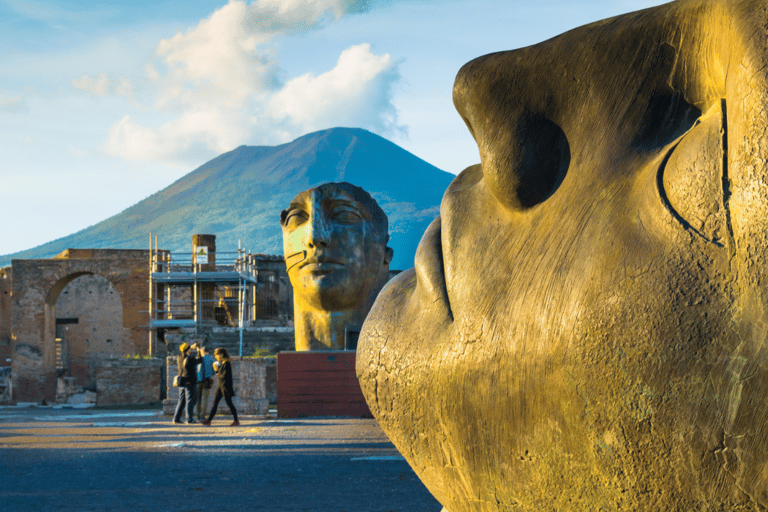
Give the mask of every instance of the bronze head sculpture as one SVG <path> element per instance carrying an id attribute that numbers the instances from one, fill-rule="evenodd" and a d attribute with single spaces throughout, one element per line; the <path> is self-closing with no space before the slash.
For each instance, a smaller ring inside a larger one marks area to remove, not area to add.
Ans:
<path id="1" fill-rule="evenodd" d="M 296 350 L 345 349 L 345 329 L 359 330 L 378 293 L 389 278 L 389 266 L 393 253 L 388 246 L 388 225 L 387 216 L 372 197 L 363 189 L 348 183 L 325 183 L 298 194 L 281 214 L 287 272 L 294 290 L 294 318 L 296 333 Z"/>
<path id="2" fill-rule="evenodd" d="M 479 147 L 481 164 L 465 169 L 445 192 L 439 217 L 423 236 L 413 268 L 385 286 L 366 321 L 358 348 L 357 373 L 373 414 L 431 492 L 449 512 L 527 510 L 764 510 L 768 505 L 768 251 L 768 7 L 764 0 L 684 0 L 594 23 L 530 47 L 487 55 L 465 64 L 454 83 L 454 102 Z"/>

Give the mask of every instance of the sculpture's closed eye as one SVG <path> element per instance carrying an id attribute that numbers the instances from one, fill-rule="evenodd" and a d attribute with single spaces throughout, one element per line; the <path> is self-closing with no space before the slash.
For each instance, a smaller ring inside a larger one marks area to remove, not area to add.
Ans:
<path id="1" fill-rule="evenodd" d="M 716 104 L 708 110 L 671 150 L 660 169 L 658 180 L 661 195 L 672 215 L 684 228 L 692 231 L 702 238 L 719 246 L 724 246 L 728 236 L 728 206 L 727 201 L 728 181 L 726 165 L 726 132 L 723 101 Z"/>
<path id="2" fill-rule="evenodd" d="M 283 224 L 287 229 L 292 230 L 298 227 L 306 222 L 309 218 L 308 213 L 302 210 L 298 209 L 290 209 L 284 216 L 283 220 Z"/>

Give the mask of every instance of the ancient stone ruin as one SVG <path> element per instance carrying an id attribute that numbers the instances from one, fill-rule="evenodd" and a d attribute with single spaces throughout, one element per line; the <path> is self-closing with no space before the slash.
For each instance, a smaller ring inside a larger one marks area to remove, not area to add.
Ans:
<path id="1" fill-rule="evenodd" d="M 69 249 L 55 258 L 46 260 L 14 260 L 7 272 L 11 298 L 2 311 L 2 324 L 11 326 L 8 346 L 12 372 L 10 398 L 16 402 L 54 402 L 58 393 L 66 391 L 66 387 L 95 389 L 96 372 L 101 360 L 132 354 L 142 354 L 147 352 L 147 250 Z M 59 382 L 59 377 L 72 377 L 76 382 Z"/>
<path id="2" fill-rule="evenodd" d="M 141 404 L 158 401 L 166 395 L 164 355 L 173 353 L 187 337 L 197 337 L 213 346 L 226 346 L 234 354 L 250 356 L 256 351 L 268 353 L 293 346 L 291 290 L 282 257 L 255 254 L 235 253 L 240 266 L 248 268 L 252 279 L 238 289 L 239 274 L 231 268 L 222 268 L 228 261 L 222 253 L 216 266 L 215 236 L 197 235 L 212 248 L 210 273 L 193 273 L 191 263 L 175 275 L 186 274 L 186 278 L 172 279 L 172 252 L 159 250 L 70 249 L 51 259 L 13 260 L 11 266 L 0 271 L 0 403 Z M 274 362 L 267 372 L 274 376 Z M 159 273 L 168 279 L 151 278 Z"/>

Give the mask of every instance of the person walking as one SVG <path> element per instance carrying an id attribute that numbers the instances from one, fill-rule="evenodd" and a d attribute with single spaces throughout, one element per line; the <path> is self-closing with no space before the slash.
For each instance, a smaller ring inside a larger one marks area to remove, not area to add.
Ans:
<path id="1" fill-rule="evenodd" d="M 220 348 L 215 349 L 214 355 L 219 366 L 215 366 L 217 377 L 217 389 L 214 400 L 208 419 L 201 422 L 204 425 L 211 426 L 211 421 L 216 413 L 218 405 L 223 396 L 233 416 L 234 420 L 230 426 L 236 426 L 240 425 L 238 419 L 237 412 L 232 400 L 235 395 L 233 387 L 232 367 L 228 351 L 224 348 Z"/>
<path id="2" fill-rule="evenodd" d="M 202 361 L 197 367 L 197 400 L 196 405 L 197 419 L 201 421 L 204 419 L 208 411 L 208 405 L 210 392 L 213 382 L 214 369 L 213 364 L 214 360 L 207 352 L 206 347 L 201 345 L 199 351 Z"/>
<path id="3" fill-rule="evenodd" d="M 196 399 L 197 366 L 202 360 L 197 355 L 197 342 L 191 346 L 186 343 L 182 343 L 180 347 L 180 353 L 177 358 L 177 362 L 179 379 L 179 396 L 173 420 L 173 423 L 177 424 L 181 423 L 181 417 L 182 411 L 186 411 L 186 423 L 191 425 L 198 422 L 194 420 L 193 409 Z"/>

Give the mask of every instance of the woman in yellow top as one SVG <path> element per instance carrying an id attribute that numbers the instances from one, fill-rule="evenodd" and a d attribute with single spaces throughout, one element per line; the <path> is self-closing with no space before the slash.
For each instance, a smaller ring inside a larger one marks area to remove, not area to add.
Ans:
<path id="1" fill-rule="evenodd" d="M 230 426 L 236 426 L 240 425 L 238 419 L 237 412 L 232 400 L 235 395 L 233 387 L 232 368 L 228 351 L 224 348 L 217 348 L 214 352 L 214 356 L 218 363 L 216 370 L 218 380 L 216 393 L 208 419 L 201 422 L 204 425 L 211 425 L 211 421 L 216 413 L 218 405 L 223 396 L 232 413 L 234 420 Z"/>

